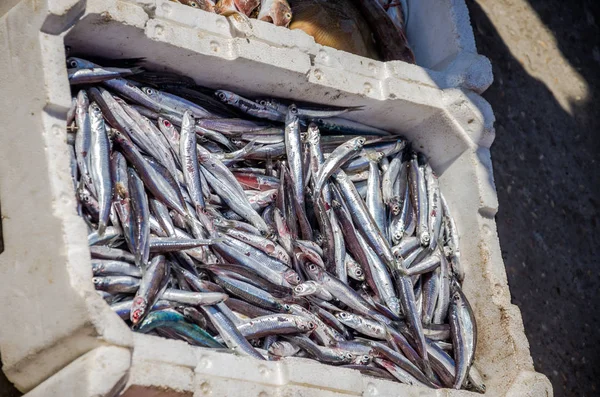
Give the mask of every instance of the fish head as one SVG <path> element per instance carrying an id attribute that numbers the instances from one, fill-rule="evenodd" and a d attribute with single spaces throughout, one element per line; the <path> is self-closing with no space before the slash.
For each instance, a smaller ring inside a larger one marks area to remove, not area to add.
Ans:
<path id="1" fill-rule="evenodd" d="M 278 0 L 273 2 L 272 7 L 271 5 L 270 15 L 274 25 L 279 26 L 288 27 L 292 19 L 292 12 L 290 7 L 286 0 Z"/>
<path id="2" fill-rule="evenodd" d="M 77 58 L 73 58 L 71 57 L 67 59 L 67 66 L 70 68 L 82 68 L 84 67 L 79 61 Z"/>
<path id="3" fill-rule="evenodd" d="M 348 270 L 350 277 L 358 281 L 363 281 L 365 280 L 365 276 L 363 270 L 358 266 L 352 266 L 354 267 L 349 267 Z"/>
<path id="4" fill-rule="evenodd" d="M 158 97 L 158 92 L 156 89 L 149 87 L 142 87 L 141 90 L 148 96 L 152 98 L 154 98 Z"/>
<path id="5" fill-rule="evenodd" d="M 345 311 L 341 311 L 335 314 L 335 315 L 337 319 L 345 325 L 349 326 L 349 327 L 353 328 L 359 325 L 360 323 L 360 318 L 353 314 Z"/>
<path id="6" fill-rule="evenodd" d="M 291 270 L 286 271 L 284 275 L 284 279 L 290 284 L 296 286 L 302 282 L 301 278 L 300 277 L 295 271 L 290 269 Z"/>
<path id="7" fill-rule="evenodd" d="M 353 364 L 362 365 L 367 365 L 371 362 L 372 358 L 370 355 L 364 354 L 363 355 L 359 355 L 353 360 Z"/>
<path id="8" fill-rule="evenodd" d="M 90 106 L 89 109 L 90 113 L 93 117 L 102 118 L 103 116 L 102 112 L 100 108 L 97 103 L 93 102 Z"/>
<path id="9" fill-rule="evenodd" d="M 309 319 L 298 316 L 298 318 L 294 320 L 297 327 L 302 333 L 315 331 L 314 330 L 318 327 L 317 326 L 314 322 Z"/>
<path id="10" fill-rule="evenodd" d="M 215 92 L 215 96 L 220 100 L 225 103 L 230 104 L 235 104 L 237 101 L 237 95 L 231 92 L 224 90 L 218 90 Z"/>
<path id="11" fill-rule="evenodd" d="M 453 278 L 450 284 L 450 301 L 453 303 L 458 304 L 456 305 L 461 304 L 462 300 L 462 293 L 459 282 L 454 278 Z"/>
<path id="12" fill-rule="evenodd" d="M 164 131 L 172 131 L 174 128 L 173 124 L 168 120 L 161 117 L 159 117 L 158 120 L 158 124 L 161 130 Z"/>
<path id="13" fill-rule="evenodd" d="M 136 325 L 142 320 L 146 313 L 147 301 L 144 297 L 138 296 L 133 299 L 131 310 L 130 317 L 131 322 Z"/>
<path id="14" fill-rule="evenodd" d="M 304 266 L 307 273 L 313 280 L 319 280 L 323 277 L 323 273 L 319 266 L 313 263 L 309 262 Z"/>
<path id="15" fill-rule="evenodd" d="M 284 357 L 287 351 L 287 347 L 283 342 L 279 341 L 275 341 L 269 346 L 268 350 L 269 354 L 276 355 L 274 356 Z"/>
<path id="16" fill-rule="evenodd" d="M 276 101 L 272 99 L 264 98 L 260 99 L 255 100 L 255 102 L 261 106 L 266 109 L 271 109 L 276 110 L 278 109 L 278 105 Z"/>
<path id="17" fill-rule="evenodd" d="M 297 106 L 294 104 L 293 104 L 288 107 L 288 118 L 293 119 L 297 119 L 298 114 L 299 112 Z"/>
<path id="18" fill-rule="evenodd" d="M 81 185 L 80 187 L 78 187 L 76 191 L 79 201 L 85 204 L 88 204 L 91 200 L 91 192 Z"/>
<path id="19" fill-rule="evenodd" d="M 423 232 L 420 236 L 420 241 L 421 245 L 425 247 L 429 246 L 431 238 L 429 233 L 427 232 Z"/>
<path id="20" fill-rule="evenodd" d="M 98 66 L 97 65 L 89 61 L 80 58 L 74 57 L 70 57 L 68 58 L 67 59 L 67 66 L 70 68 L 92 68 L 96 66 Z"/>
<path id="21" fill-rule="evenodd" d="M 316 243 L 320 246 L 322 246 L 324 243 L 324 237 L 321 233 L 317 232 L 315 232 L 314 235 L 314 239 L 315 243 Z"/>
<path id="22" fill-rule="evenodd" d="M 274 341 L 270 346 L 268 350 L 270 354 L 281 357 L 291 356 L 299 351 L 298 347 L 286 341 Z"/>
<path id="23" fill-rule="evenodd" d="M 92 281 L 96 289 L 100 289 L 100 288 L 104 283 L 104 279 L 101 277 L 94 277 L 93 276 Z"/>
<path id="24" fill-rule="evenodd" d="M 402 231 L 397 230 L 396 229 L 392 235 L 392 239 L 394 244 L 395 245 L 400 243 L 402 239 L 404 234 Z"/>
<path id="25" fill-rule="evenodd" d="M 318 290 L 317 285 L 314 281 L 307 281 L 303 283 L 298 285 L 293 289 L 294 295 L 301 297 L 315 294 Z"/>
<path id="26" fill-rule="evenodd" d="M 351 363 L 355 360 L 355 356 L 353 353 L 340 349 L 339 348 L 338 356 L 340 360 L 340 361 L 344 362 Z"/>
<path id="27" fill-rule="evenodd" d="M 362 137 L 358 137 L 351 140 L 351 146 L 354 151 L 358 151 L 361 150 L 366 142 L 366 138 Z M 379 160 L 381 160 L 381 157 L 383 157 L 383 153 L 381 153 Z"/>

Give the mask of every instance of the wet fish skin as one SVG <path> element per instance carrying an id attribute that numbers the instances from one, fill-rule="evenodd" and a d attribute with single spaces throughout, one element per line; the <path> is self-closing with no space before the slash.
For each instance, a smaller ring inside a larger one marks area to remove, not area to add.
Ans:
<path id="1" fill-rule="evenodd" d="M 450 285 L 451 295 L 449 311 L 449 318 L 452 340 L 454 348 L 454 357 L 455 361 L 456 375 L 453 387 L 460 390 L 464 383 L 475 355 L 477 335 L 477 328 L 472 309 L 466 297 L 462 291 L 457 281 L 453 280 Z"/>
<path id="2" fill-rule="evenodd" d="M 90 151 L 92 137 L 90 116 L 89 115 L 89 100 L 85 91 L 81 90 L 77 95 L 77 100 L 75 118 L 78 128 L 75 141 L 75 151 L 77 161 L 83 182 L 92 189 L 93 189 L 87 157 Z"/>
<path id="3" fill-rule="evenodd" d="M 179 333 L 182 333 L 190 339 L 201 346 L 216 348 L 224 348 L 224 346 L 218 342 L 209 334 L 204 330 L 197 326 L 197 325 L 185 322 L 184 316 L 176 311 L 171 309 L 167 309 L 151 312 L 136 329 L 138 332 L 147 333 L 159 327 L 167 327 L 171 328 Z"/>
<path id="4" fill-rule="evenodd" d="M 286 152 L 289 164 L 290 176 L 293 183 L 293 191 L 295 199 L 299 206 L 304 209 L 305 196 L 304 191 L 304 180 L 302 162 L 302 145 L 300 137 L 300 132 L 299 119 L 297 113 L 298 111 L 296 105 L 290 105 L 286 116 L 285 125 L 285 142 Z"/>
<path id="5" fill-rule="evenodd" d="M 92 103 L 89 108 L 91 131 L 91 138 L 89 158 L 90 173 L 98 200 L 99 208 L 99 217 L 98 232 L 102 236 L 108 223 L 113 192 L 113 186 L 110 169 L 110 145 L 103 117 L 102 112 L 97 104 Z"/>
<path id="6" fill-rule="evenodd" d="M 425 179 L 418 162 L 416 153 L 413 153 L 412 159 L 410 161 L 409 174 L 410 190 L 413 209 L 416 209 L 417 217 L 417 234 L 423 246 L 429 246 L 431 237 L 429 233 L 428 222 L 428 213 L 427 209 L 428 205 Z"/>
<path id="7" fill-rule="evenodd" d="M 215 306 L 202 306 L 201 310 L 208 318 L 223 338 L 225 344 L 236 353 L 253 357 L 259 360 L 266 360 L 260 353 L 255 350 L 245 338 L 237 329 L 236 325 Z"/>
<path id="8" fill-rule="evenodd" d="M 131 194 L 130 196 L 134 230 L 133 229 L 134 247 L 136 258 L 136 265 L 142 269 L 146 268 L 150 253 L 149 245 L 150 239 L 150 231 L 149 222 L 150 214 L 148 198 L 145 192 L 144 184 L 134 169 L 128 167 L 128 182 Z"/>
<path id="9" fill-rule="evenodd" d="M 140 286 L 133 300 L 131 311 L 130 320 L 134 326 L 141 322 L 148 313 L 149 310 L 161 294 L 161 291 L 165 288 L 169 280 L 168 275 L 170 271 L 170 264 L 163 255 L 159 255 L 154 257 L 148 266 L 144 271 L 140 282 Z"/>

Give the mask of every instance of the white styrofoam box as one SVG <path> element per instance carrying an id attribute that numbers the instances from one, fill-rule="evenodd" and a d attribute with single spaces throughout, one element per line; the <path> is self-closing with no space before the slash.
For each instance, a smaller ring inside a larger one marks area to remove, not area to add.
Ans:
<path id="1" fill-rule="evenodd" d="M 245 395 L 301 395 L 322 396 L 347 395 L 464 395 L 468 392 L 424 390 L 362 376 L 355 372 L 298 359 L 269 364 L 151 336 L 135 335 L 94 291 L 84 222 L 77 216 L 68 163 L 65 115 L 71 101 L 65 67 L 65 43 L 76 52 L 108 57 L 145 57 L 149 68 L 172 71 L 193 77 L 200 84 L 234 90 L 248 94 L 277 96 L 335 105 L 364 105 L 364 110 L 348 116 L 404 135 L 429 156 L 460 229 L 463 260 L 467 274 L 464 289 L 474 308 L 479 328 L 476 362 L 492 395 L 552 395 L 551 385 L 543 375 L 535 374 L 519 311 L 511 303 L 494 220 L 497 207 L 489 150 L 494 137 L 493 114 L 488 104 L 475 93 L 456 88 L 440 90 L 419 67 L 396 63 L 391 74 L 387 66 L 356 57 L 337 64 L 340 51 L 325 50 L 316 63 L 302 49 L 303 34 L 282 30 L 268 24 L 257 25 L 280 38 L 286 33 L 298 38 L 295 46 L 274 46 L 255 36 L 240 36 L 224 17 L 207 14 L 170 2 L 149 0 L 23 0 L 0 18 L 0 90 L 0 188 L 5 250 L 0 256 L 0 299 L 1 303 L 0 349 L 6 375 L 23 392 L 39 386 L 45 396 L 73 386 L 80 396 L 105 394 L 97 379 L 105 377 L 116 384 L 124 368 L 128 368 L 127 395 L 227 395 L 243 389 Z M 110 369 L 101 364 L 114 359 L 120 362 Z"/>

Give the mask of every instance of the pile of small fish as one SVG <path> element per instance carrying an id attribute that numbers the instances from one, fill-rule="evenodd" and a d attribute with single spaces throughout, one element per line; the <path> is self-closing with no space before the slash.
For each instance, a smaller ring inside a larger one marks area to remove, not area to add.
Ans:
<path id="1" fill-rule="evenodd" d="M 412 150 L 408 142 L 388 132 L 340 117 L 361 108 L 324 107 L 270 98 L 249 99 L 228 91 L 203 88 L 184 76 L 122 67 L 103 67 L 86 59 L 71 57 L 66 62 L 75 97 L 67 117 L 71 172 L 80 214 L 88 226 L 94 286 L 111 306 L 136 332 L 150 333 L 204 347 L 223 348 L 261 360 L 300 356 L 413 385 L 486 390 L 481 377 L 473 365 L 477 336 L 475 318 L 461 287 L 464 275 L 461 269 L 458 231 L 435 174 L 423 155 Z"/>
<path id="2" fill-rule="evenodd" d="M 276 25 L 301 30 L 312 36 L 317 43 L 363 56 L 384 61 L 400 60 L 415 64 L 415 58 L 406 38 L 407 0 L 340 0 L 336 1 L 324 0 L 279 0 L 220 0 L 215 3 L 211 0 L 170 0 L 209 12 L 227 16 L 232 16 L 241 21 L 253 18 L 272 23 Z"/>

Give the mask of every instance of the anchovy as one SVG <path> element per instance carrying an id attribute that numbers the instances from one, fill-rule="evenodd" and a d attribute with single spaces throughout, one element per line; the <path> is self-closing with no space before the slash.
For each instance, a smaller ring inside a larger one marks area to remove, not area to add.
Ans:
<path id="1" fill-rule="evenodd" d="M 115 143 L 119 145 L 121 152 L 125 157 L 134 167 L 144 181 L 148 181 L 145 184 L 148 189 L 156 198 L 161 200 L 169 207 L 174 209 L 182 215 L 186 216 L 187 212 L 185 206 L 181 198 L 181 194 L 174 189 L 165 178 L 165 177 L 155 170 L 141 154 L 127 137 L 121 133 L 113 131 L 112 137 Z"/>
<path id="2" fill-rule="evenodd" d="M 252 116 L 275 121 L 285 121 L 285 113 L 281 113 L 275 110 L 243 97 L 231 92 L 223 90 L 219 90 L 214 93 L 221 101 L 238 109 Z"/>
<path id="3" fill-rule="evenodd" d="M 76 157 L 82 179 L 86 185 L 91 187 L 93 190 L 91 177 L 89 169 L 89 161 L 87 157 L 89 153 L 92 139 L 91 124 L 89 113 L 89 102 L 88 97 L 85 91 L 81 90 L 77 96 L 77 103 L 75 117 L 78 128 L 75 141 L 75 149 Z"/>
<path id="4" fill-rule="evenodd" d="M 356 137 L 341 145 L 332 152 L 331 154 L 319 168 L 319 171 L 315 178 L 315 183 L 313 189 L 315 195 L 320 194 L 322 188 L 329 177 L 333 174 L 345 163 L 352 158 L 357 155 L 362 148 L 365 142 L 365 138 L 361 137 Z"/>
<path id="5" fill-rule="evenodd" d="M 436 249 L 440 237 L 443 215 L 443 211 L 442 207 L 438 180 L 428 163 L 425 167 L 425 177 L 427 189 L 428 205 L 428 226 L 430 237 L 430 242 L 429 246 L 432 251 Z"/>
<path id="6" fill-rule="evenodd" d="M 157 103 L 177 114 L 180 115 L 184 115 L 187 110 L 192 113 L 194 117 L 203 118 L 212 117 L 213 115 L 205 109 L 198 105 L 179 96 L 148 87 L 142 87 L 141 90 L 149 97 Z"/>
<path id="7" fill-rule="evenodd" d="M 318 326 L 302 316 L 277 313 L 254 318 L 237 326 L 238 331 L 247 339 L 254 338 L 261 338 L 270 335 L 274 335 L 291 334 L 311 332 Z"/>
<path id="8" fill-rule="evenodd" d="M 301 153 L 302 155 L 301 145 L 299 121 L 297 114 L 297 108 L 295 105 L 291 105 L 288 109 L 285 121 L 285 146 L 290 168 L 290 174 L 293 184 L 293 193 L 296 201 L 301 208 L 304 209 L 305 196 L 304 191 L 304 180 Z"/>
<path id="9" fill-rule="evenodd" d="M 104 277 L 94 277 L 92 281 L 94 285 L 97 290 L 105 291 L 111 293 L 126 293 L 128 294 L 135 293 L 138 289 L 140 285 L 140 279 L 136 277 L 126 276 L 106 276 Z"/>
<path id="10" fill-rule="evenodd" d="M 89 157 L 89 169 L 98 200 L 99 208 L 99 218 L 98 231 L 101 236 L 107 226 L 110 211 L 112 194 L 112 179 L 110 173 L 110 145 L 101 111 L 97 104 L 92 103 L 89 109 L 91 128 L 91 140 Z"/>
<path id="11" fill-rule="evenodd" d="M 140 282 L 140 286 L 133 301 L 130 318 L 133 325 L 139 324 L 148 313 L 149 309 L 159 297 L 162 291 L 166 286 L 169 280 L 170 265 L 164 256 L 159 255 L 153 258 L 149 265 L 144 271 L 142 278 Z"/>
<path id="12" fill-rule="evenodd" d="M 465 380 L 473 361 L 476 347 L 477 335 L 477 329 L 472 309 L 466 297 L 463 293 L 457 281 L 454 279 L 450 286 L 451 290 L 451 295 L 449 311 L 449 319 L 454 350 L 454 357 L 455 361 L 456 375 L 453 386 L 456 390 L 461 388 Z"/>
<path id="13" fill-rule="evenodd" d="M 369 173 L 367 189 L 367 195 L 366 202 L 367 208 L 385 239 L 389 241 L 386 214 L 383 200 L 382 191 L 380 171 L 379 172 L 378 164 L 383 156 L 382 152 L 377 154 L 369 155 Z"/>
<path id="14" fill-rule="evenodd" d="M 120 261 L 131 263 L 135 263 L 135 256 L 127 251 L 116 248 L 112 248 L 107 246 L 90 246 L 91 258 Z"/>
<path id="15" fill-rule="evenodd" d="M 419 165 L 416 154 L 414 154 L 410 162 L 409 173 L 410 189 L 413 208 L 416 209 L 417 217 L 417 234 L 423 246 L 428 246 L 430 243 L 430 237 L 428 225 L 428 205 L 425 178 Z"/>
<path id="16" fill-rule="evenodd" d="M 129 299 L 110 304 L 111 309 L 124 320 L 128 322 L 130 318 L 131 308 L 133 303 L 133 299 Z M 170 308 L 173 306 L 170 302 L 164 300 L 158 300 L 150 309 L 151 312 Z"/>
<path id="17" fill-rule="evenodd" d="M 141 268 L 145 268 L 147 264 L 150 255 L 149 244 L 150 237 L 149 218 L 150 213 L 147 195 L 146 195 L 143 182 L 133 168 L 128 168 L 128 182 L 131 194 L 130 198 L 131 202 L 133 219 L 133 239 L 136 258 L 136 264 Z"/>
<path id="18" fill-rule="evenodd" d="M 142 274 L 140 268 L 129 263 L 115 260 L 110 260 L 94 259 L 91 261 L 92 265 L 92 271 L 95 276 L 99 276 L 122 275 L 141 278 Z"/>
<path id="19" fill-rule="evenodd" d="M 197 152 L 196 135 L 193 129 L 194 119 L 191 113 L 187 111 L 183 115 L 183 119 L 181 131 L 180 144 L 180 157 L 182 161 L 182 165 L 183 173 L 188 192 L 195 208 L 196 213 L 200 213 L 204 211 L 205 203 L 200 180 L 200 173 Z"/>
<path id="20" fill-rule="evenodd" d="M 224 348 L 259 359 L 294 356 L 311 358 L 323 363 L 346 366 L 379 377 L 432 388 L 452 387 L 483 392 L 486 386 L 472 364 L 475 354 L 476 327 L 474 315 L 459 285 L 465 275 L 460 262 L 460 236 L 436 175 L 422 153 L 416 152 L 407 140 L 370 126 L 338 117 L 351 111 L 358 120 L 360 107 L 330 107 L 274 98 L 254 100 L 236 92 L 198 87 L 193 80 L 171 73 L 138 71 L 137 60 L 93 60 L 68 58 L 72 82 L 92 82 L 72 100 L 67 116 L 70 171 L 79 214 L 87 226 L 93 283 L 99 295 L 132 329 L 205 347 Z M 119 68 L 136 72 L 129 81 L 120 77 L 104 80 L 122 72 Z"/>
<path id="21" fill-rule="evenodd" d="M 264 357 L 257 351 L 252 346 L 238 330 L 235 324 L 218 308 L 214 306 L 201 306 L 202 310 L 223 338 L 225 344 L 236 353 L 253 357 L 260 360 L 264 360 Z"/>
<path id="22" fill-rule="evenodd" d="M 136 73 L 141 70 L 138 68 L 130 68 L 132 69 L 109 67 L 94 67 L 90 68 L 71 68 L 67 69 L 69 82 L 71 85 L 82 84 L 88 84 L 97 83 L 119 77 L 125 77 Z"/>
<path id="23" fill-rule="evenodd" d="M 209 334 L 207 332 L 196 325 L 186 322 L 184 316 L 176 311 L 168 309 L 151 312 L 137 328 L 137 332 L 147 333 L 159 327 L 167 327 L 172 329 L 178 333 L 180 333 L 201 346 L 216 348 L 224 348 L 224 346 L 218 342 Z"/>
<path id="24" fill-rule="evenodd" d="M 161 295 L 161 299 L 174 302 L 193 306 L 210 305 L 214 305 L 225 301 L 229 296 L 223 293 L 207 292 L 195 292 L 185 291 L 167 288 Z"/>

